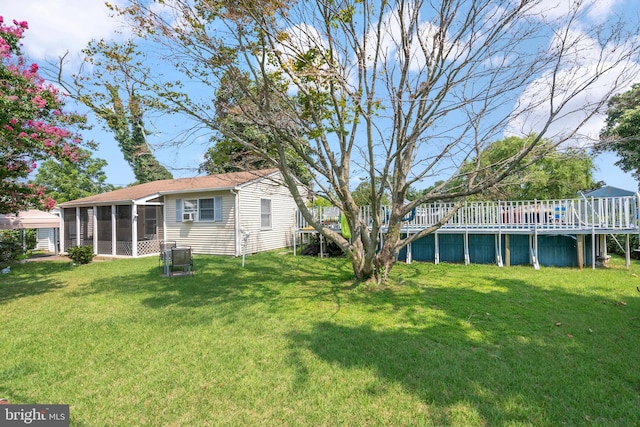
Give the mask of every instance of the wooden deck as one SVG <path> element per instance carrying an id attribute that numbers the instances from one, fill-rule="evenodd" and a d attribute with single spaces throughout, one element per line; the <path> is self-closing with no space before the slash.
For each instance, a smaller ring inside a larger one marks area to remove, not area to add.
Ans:
<path id="1" fill-rule="evenodd" d="M 466 202 L 448 222 L 437 231 L 441 233 L 451 232 L 456 233 L 464 232 L 493 234 L 499 232 L 517 234 L 541 233 L 546 234 L 589 234 L 595 231 L 598 234 L 633 234 L 639 231 L 640 198 L 636 195 L 631 197 L 595 198 L 531 201 Z M 405 232 L 414 233 L 438 223 L 454 206 L 450 203 L 434 203 L 418 207 L 406 217 L 402 227 Z M 340 212 L 335 208 L 314 208 L 314 215 L 323 225 L 339 230 L 340 224 L 339 218 Z M 360 213 L 360 219 L 365 222 L 370 222 L 371 214 L 369 207 L 362 207 Z M 309 229 L 309 225 L 298 212 L 298 230 Z M 387 208 L 382 208 L 383 228 Z"/>
<path id="2" fill-rule="evenodd" d="M 437 235 L 450 234 L 463 235 L 465 244 L 465 263 L 469 260 L 468 235 L 496 235 L 495 257 L 497 265 L 502 265 L 505 252 L 503 241 L 508 245 L 510 235 L 531 235 L 530 253 L 531 264 L 538 268 L 538 236 L 573 236 L 578 243 L 577 265 L 581 268 L 584 261 L 586 248 L 584 236 L 589 236 L 590 260 L 595 269 L 596 261 L 606 257 L 606 235 L 626 235 L 625 240 L 628 266 L 630 261 L 629 234 L 640 234 L 639 214 L 640 210 L 640 195 L 626 197 L 564 199 L 560 200 L 501 201 L 466 202 L 447 223 L 434 232 L 437 241 Z M 419 206 L 404 219 L 402 232 L 406 234 L 414 234 L 437 223 L 449 213 L 453 207 L 453 203 L 433 203 Z M 340 212 L 335 208 L 314 208 L 314 217 L 324 226 L 340 232 Z M 296 236 L 315 233 L 298 211 Z M 360 220 L 369 224 L 372 216 L 368 206 L 360 209 Z M 383 207 L 381 215 L 383 220 L 382 233 L 386 233 L 385 222 L 388 210 Z M 411 244 L 407 248 L 407 261 L 411 260 Z M 434 259 L 438 263 L 438 248 Z"/>

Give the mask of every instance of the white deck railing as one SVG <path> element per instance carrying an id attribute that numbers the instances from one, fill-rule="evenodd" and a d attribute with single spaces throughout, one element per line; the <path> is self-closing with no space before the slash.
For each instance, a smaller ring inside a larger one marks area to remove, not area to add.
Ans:
<path id="1" fill-rule="evenodd" d="M 533 229 L 537 228 L 563 231 L 593 229 L 598 229 L 627 231 L 639 229 L 640 200 L 637 195 L 624 197 L 567 199 L 561 200 L 523 201 L 498 201 L 466 202 L 442 228 L 447 229 L 481 230 L 500 229 Z M 448 214 L 453 207 L 453 203 L 432 203 L 419 206 L 404 219 L 403 226 L 410 229 L 422 229 L 436 224 Z M 313 208 L 312 212 L 316 220 L 320 220 L 323 225 L 338 229 L 340 213 L 336 207 L 330 208 Z M 360 219 L 370 224 L 371 209 L 367 206 L 360 209 Z M 296 216 L 299 229 L 311 228 L 298 211 Z M 381 217 L 384 226 L 388 219 L 388 208 L 382 208 Z"/>

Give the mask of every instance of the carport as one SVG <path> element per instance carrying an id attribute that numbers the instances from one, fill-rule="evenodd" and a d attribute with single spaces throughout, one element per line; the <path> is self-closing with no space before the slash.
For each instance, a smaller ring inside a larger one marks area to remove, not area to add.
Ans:
<path id="1" fill-rule="evenodd" d="M 39 229 L 37 230 L 50 229 L 53 231 L 53 244 L 54 252 L 58 254 L 58 246 L 56 243 L 59 239 L 60 218 L 52 213 L 38 210 L 29 210 L 25 211 L 22 211 L 17 214 L 0 214 L 0 230 L 13 230 L 17 229 L 21 230 L 30 229 Z"/>

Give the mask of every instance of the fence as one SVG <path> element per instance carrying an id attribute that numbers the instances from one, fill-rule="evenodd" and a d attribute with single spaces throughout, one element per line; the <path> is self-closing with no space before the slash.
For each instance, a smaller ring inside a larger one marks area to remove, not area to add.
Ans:
<path id="1" fill-rule="evenodd" d="M 606 230 L 610 232 L 635 230 L 639 230 L 638 215 L 640 208 L 640 201 L 637 195 L 623 197 L 520 201 L 492 201 L 466 202 L 441 229 L 487 230 L 502 229 L 500 230 L 537 229 L 564 231 L 594 229 Z M 419 206 L 404 218 L 403 227 L 407 229 L 422 229 L 436 224 L 448 215 L 454 207 L 454 203 L 432 203 Z M 339 227 L 339 213 L 334 206 L 329 208 L 312 208 L 311 212 L 315 220 L 326 226 L 334 228 Z M 360 209 L 359 219 L 366 224 L 372 224 L 370 207 L 366 206 Z M 296 217 L 298 229 L 307 229 L 311 228 L 298 210 Z M 388 221 L 388 208 L 383 206 L 380 217 L 383 228 Z"/>

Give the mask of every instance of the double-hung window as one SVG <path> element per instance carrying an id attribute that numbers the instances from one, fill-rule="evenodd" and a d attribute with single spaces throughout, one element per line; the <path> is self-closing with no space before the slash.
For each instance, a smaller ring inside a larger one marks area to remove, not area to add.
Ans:
<path id="1" fill-rule="evenodd" d="M 215 221 L 215 198 L 209 199 L 199 199 L 199 221 Z"/>
<path id="2" fill-rule="evenodd" d="M 261 205 L 261 229 L 272 229 L 272 220 L 271 199 L 260 199 Z"/>
<path id="3" fill-rule="evenodd" d="M 214 198 L 191 199 L 176 199 L 176 221 L 205 221 L 218 222 L 222 221 L 222 197 L 212 197 Z"/>

